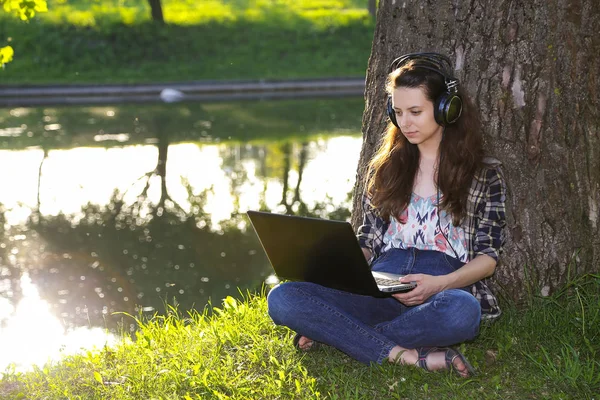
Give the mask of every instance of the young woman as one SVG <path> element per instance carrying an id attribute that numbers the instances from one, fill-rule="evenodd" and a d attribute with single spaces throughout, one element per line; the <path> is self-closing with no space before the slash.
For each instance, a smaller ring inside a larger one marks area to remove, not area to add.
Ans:
<path id="1" fill-rule="evenodd" d="M 466 358 L 455 349 L 447 347 L 475 338 L 481 319 L 497 317 L 500 313 L 496 299 L 483 280 L 493 274 L 504 242 L 506 188 L 497 159 L 484 158 L 481 129 L 477 112 L 451 75 L 449 59 L 437 53 L 414 53 L 395 59 L 387 81 L 389 126 L 379 149 L 371 163 L 363 202 L 364 222 L 358 231 L 358 240 L 373 270 L 405 275 L 403 282 L 417 281 L 417 287 L 409 292 L 382 299 L 348 293 L 307 282 L 287 282 L 273 289 L 268 296 L 269 313 L 275 323 L 287 326 L 297 332 L 294 342 L 300 349 L 307 350 L 320 343 L 331 345 L 363 363 L 381 363 L 385 361 L 414 365 L 428 370 L 451 369 L 466 377 L 475 373 Z"/>

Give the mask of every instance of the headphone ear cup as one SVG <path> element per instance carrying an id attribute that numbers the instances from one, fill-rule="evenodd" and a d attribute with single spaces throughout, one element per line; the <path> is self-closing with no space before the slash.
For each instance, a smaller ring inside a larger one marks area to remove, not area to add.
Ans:
<path id="1" fill-rule="evenodd" d="M 438 124 L 439 125 L 444 126 L 446 125 L 444 115 L 444 110 L 445 104 L 447 100 L 447 94 L 442 94 L 437 98 L 435 103 L 434 106 L 434 116 L 435 120 Z"/>
<path id="2" fill-rule="evenodd" d="M 462 109 L 463 105 L 461 97 L 456 95 L 450 95 L 446 104 L 445 110 L 445 114 L 446 118 L 445 119 L 448 124 L 452 124 L 456 122 L 460 117 L 462 113 Z"/>
<path id="3" fill-rule="evenodd" d="M 434 110 L 434 117 L 436 121 L 439 125 L 444 126 L 455 123 L 461 115 L 462 111 L 462 99 L 458 96 L 454 94 L 446 93 L 437 98 Z"/>
<path id="4" fill-rule="evenodd" d="M 396 119 L 396 115 L 392 105 L 392 100 L 391 96 L 388 96 L 387 105 L 386 109 L 388 117 L 392 123 L 392 124 L 398 128 L 400 128 L 398 124 Z"/>

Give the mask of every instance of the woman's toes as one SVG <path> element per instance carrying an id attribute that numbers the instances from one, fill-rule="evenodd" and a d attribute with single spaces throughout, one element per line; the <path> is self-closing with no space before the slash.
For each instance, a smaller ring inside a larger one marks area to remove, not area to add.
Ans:
<path id="1" fill-rule="evenodd" d="M 308 350 L 312 347 L 313 343 L 314 343 L 312 339 L 303 336 L 299 339 L 298 343 L 298 347 L 302 350 Z"/>
<path id="2" fill-rule="evenodd" d="M 467 377 L 469 376 L 469 372 L 467 367 L 459 357 L 455 357 L 457 358 L 454 358 L 453 363 L 454 368 L 459 375 L 463 377 Z"/>

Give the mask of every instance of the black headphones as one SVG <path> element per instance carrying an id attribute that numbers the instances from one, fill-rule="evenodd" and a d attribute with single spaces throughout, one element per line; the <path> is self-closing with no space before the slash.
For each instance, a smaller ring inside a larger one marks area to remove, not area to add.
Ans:
<path id="1" fill-rule="evenodd" d="M 410 53 L 397 58 L 391 64 L 391 72 L 403 66 L 409 61 L 413 61 L 416 68 L 426 69 L 441 75 L 444 79 L 446 87 L 446 92 L 439 96 L 434 103 L 434 116 L 436 121 L 439 125 L 444 126 L 455 123 L 462 113 L 462 100 L 458 94 L 458 85 L 459 81 L 448 72 L 451 70 L 451 64 L 449 58 L 439 53 L 425 52 L 427 53 Z M 396 127 L 400 128 L 396 118 L 396 114 L 392 105 L 392 97 L 389 96 L 387 102 L 387 113 L 390 120 Z"/>

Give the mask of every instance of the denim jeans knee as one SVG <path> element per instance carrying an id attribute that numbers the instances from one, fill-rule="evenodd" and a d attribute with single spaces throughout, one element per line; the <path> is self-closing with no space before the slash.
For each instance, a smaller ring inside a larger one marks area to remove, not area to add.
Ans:
<path id="1" fill-rule="evenodd" d="M 381 364 L 387 357 L 395 344 L 376 331 L 363 321 L 373 318 L 372 314 L 384 309 L 383 303 L 387 300 L 367 296 L 363 296 L 331 289 L 310 282 L 287 282 L 272 289 L 267 298 L 269 314 L 276 324 L 286 326 L 295 331 L 312 339 L 332 346 L 344 352 L 353 358 L 363 363 L 368 364 L 374 362 Z"/>
<path id="2" fill-rule="evenodd" d="M 284 319 L 289 316 L 293 309 L 295 301 L 294 302 L 293 295 L 294 291 L 290 289 L 290 282 L 286 283 L 280 284 L 271 289 L 267 296 L 268 313 L 272 320 L 278 325 L 285 325 Z"/>
<path id="3" fill-rule="evenodd" d="M 472 339 L 478 334 L 481 317 L 481 307 L 478 300 L 472 294 L 462 290 L 453 290 L 448 291 L 450 295 L 448 306 L 448 314 L 456 317 L 450 318 L 445 321 L 446 328 L 456 333 L 459 342 Z"/>

